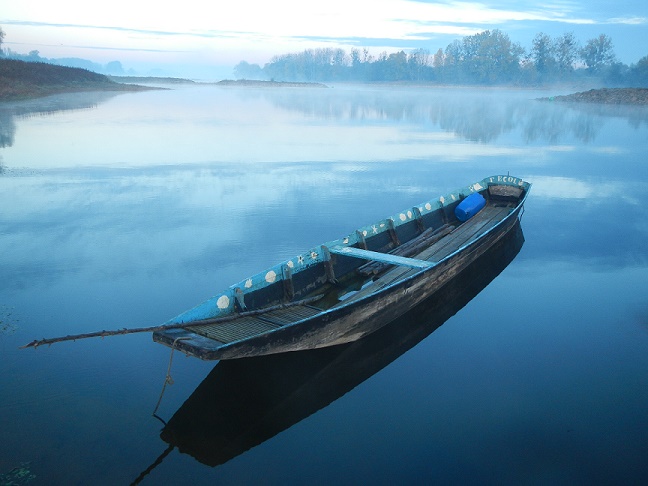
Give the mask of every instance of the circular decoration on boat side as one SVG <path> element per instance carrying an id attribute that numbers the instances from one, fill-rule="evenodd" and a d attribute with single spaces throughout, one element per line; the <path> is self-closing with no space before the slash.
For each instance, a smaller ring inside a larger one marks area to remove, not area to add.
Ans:
<path id="1" fill-rule="evenodd" d="M 222 310 L 228 308 L 229 306 L 230 301 L 228 296 L 224 295 L 223 295 L 217 299 L 217 307 Z"/>
<path id="2" fill-rule="evenodd" d="M 245 283 L 245 288 L 249 288 L 248 289 L 252 287 L 252 279 L 247 279 Z"/>
<path id="3" fill-rule="evenodd" d="M 270 270 L 265 276 L 265 280 L 269 283 L 274 283 L 276 279 L 277 275 L 276 274 L 273 270 Z"/>
<path id="4" fill-rule="evenodd" d="M 294 264 L 292 260 L 290 260 L 287 262 L 287 266 L 292 269 L 293 267 L 294 269 Z"/>
<path id="5" fill-rule="evenodd" d="M 319 255 L 315 252 L 311 252 L 311 258 L 314 260 L 316 260 L 318 256 Z"/>
<path id="6" fill-rule="evenodd" d="M 349 238 L 347 237 L 343 239 L 343 244 L 348 244 L 349 242 Z"/>
<path id="7" fill-rule="evenodd" d="M 442 205 L 443 203 L 444 205 L 445 201 L 444 197 L 440 197 L 439 200 Z"/>
<path id="8" fill-rule="evenodd" d="M 424 206 L 427 211 L 430 211 L 432 207 L 430 203 L 429 202 L 424 205 L 426 206 Z"/>
<path id="9" fill-rule="evenodd" d="M 405 214 L 401 213 L 399 216 L 400 220 L 402 221 L 406 221 L 407 217 Z"/>
<path id="10" fill-rule="evenodd" d="M 364 229 L 362 233 L 365 238 L 368 234 L 369 233 L 365 230 Z"/>
<path id="11" fill-rule="evenodd" d="M 412 211 L 408 211 L 407 214 L 408 218 L 411 219 L 413 215 Z"/>

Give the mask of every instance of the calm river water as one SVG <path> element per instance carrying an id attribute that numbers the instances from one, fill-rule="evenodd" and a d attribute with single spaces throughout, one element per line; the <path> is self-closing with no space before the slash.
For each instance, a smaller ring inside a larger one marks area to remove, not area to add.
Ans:
<path id="1" fill-rule="evenodd" d="M 85 93 L 0 105 L 0 485 L 18 480 L 31 484 L 398 484 L 402 483 L 543 484 L 647 483 L 648 466 L 648 108 L 541 103 L 534 98 L 561 92 L 337 86 L 327 89 L 231 89 L 212 86 L 189 86 L 130 94 Z M 153 417 L 169 363 L 169 348 L 153 343 L 149 334 L 83 340 L 21 351 L 18 346 L 38 338 L 117 328 L 157 325 L 251 274 L 401 210 L 492 175 L 509 173 L 534 183 L 522 220 L 523 246 L 518 238 L 431 304 L 414 311 L 373 339 L 349 346 L 264 359 L 216 363 L 175 355 L 168 385 L 157 413 L 168 425 Z"/>

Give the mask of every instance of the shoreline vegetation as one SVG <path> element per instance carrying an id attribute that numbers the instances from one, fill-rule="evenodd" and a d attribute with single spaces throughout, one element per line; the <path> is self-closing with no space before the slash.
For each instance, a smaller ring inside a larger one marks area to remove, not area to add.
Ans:
<path id="1" fill-rule="evenodd" d="M 11 101 L 38 97 L 61 93 L 92 91 L 117 91 L 130 92 L 164 88 L 127 84 L 116 82 L 101 74 L 79 68 L 67 67 L 44 63 L 37 63 L 8 59 L 0 59 L 0 101 Z"/>
<path id="2" fill-rule="evenodd" d="M 544 101 L 567 102 L 574 103 L 610 104 L 621 105 L 648 105 L 648 88 L 602 88 L 565 95 L 543 98 L 539 100 Z"/>
<path id="3" fill-rule="evenodd" d="M 128 84 L 137 83 L 142 83 L 146 84 L 149 83 L 172 84 L 178 85 L 181 84 L 199 84 L 194 81 L 189 79 L 170 77 L 142 76 L 138 76 L 106 75 L 109 79 L 118 83 L 124 83 Z"/>
<path id="4" fill-rule="evenodd" d="M 10 101 L 40 97 L 60 93 L 91 91 L 110 91 L 133 92 L 166 88 L 140 85 L 131 83 L 141 83 L 213 85 L 227 87 L 249 87 L 290 88 L 297 87 L 330 88 L 326 84 L 315 82 L 302 82 L 254 80 L 224 80 L 212 83 L 202 83 L 187 79 L 175 78 L 120 76 L 108 76 L 92 72 L 85 69 L 7 59 L 0 59 L 0 101 Z M 540 98 L 541 101 L 571 102 L 605 104 L 648 105 L 648 88 L 602 88 L 565 95 Z M 433 87 L 437 84 L 411 83 L 417 86 L 425 85 Z"/>
<path id="5" fill-rule="evenodd" d="M 29 62 L 11 59 L 0 59 L 0 102 L 34 98 L 55 94 L 63 93 L 91 91 L 109 91 L 132 92 L 151 90 L 170 89 L 157 86 L 150 86 L 150 84 L 164 84 L 171 85 L 192 84 L 196 85 L 207 84 L 221 86 L 244 87 L 269 87 L 273 88 L 292 87 L 306 87 L 329 88 L 322 83 L 308 82 L 263 81 L 249 80 L 224 80 L 213 83 L 201 83 L 188 79 L 164 77 L 112 76 L 100 74 L 81 68 L 69 67 L 40 62 Z"/>

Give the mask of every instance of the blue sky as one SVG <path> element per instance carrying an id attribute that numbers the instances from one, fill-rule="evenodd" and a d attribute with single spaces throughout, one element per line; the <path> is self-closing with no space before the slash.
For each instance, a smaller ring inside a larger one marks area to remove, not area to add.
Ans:
<path id="1" fill-rule="evenodd" d="M 4 46 L 21 53 L 38 50 L 43 57 L 79 57 L 102 63 L 119 60 L 124 66 L 142 73 L 155 68 L 171 75 L 201 77 L 221 77 L 231 73 L 232 67 L 242 60 L 263 65 L 274 55 L 320 47 L 341 47 L 349 52 L 352 47 L 367 47 L 374 54 L 405 49 L 425 48 L 433 53 L 457 39 L 489 29 L 500 29 L 529 50 L 533 36 L 540 32 L 555 36 L 571 31 L 582 44 L 603 32 L 611 37 L 618 60 L 630 65 L 648 54 L 648 2 L 644 0 L 549 0 L 543 3 L 520 0 L 482 1 L 386 0 L 329 0 L 316 2 L 305 0 L 240 0 L 212 3 L 196 0 L 169 3 L 149 0 L 113 0 L 99 3 L 76 0 L 0 0 L 0 25 L 6 34 Z"/>

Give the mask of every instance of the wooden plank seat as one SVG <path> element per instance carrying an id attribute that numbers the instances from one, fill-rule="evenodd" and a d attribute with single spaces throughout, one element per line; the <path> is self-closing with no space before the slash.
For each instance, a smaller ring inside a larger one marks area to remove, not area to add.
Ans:
<path id="1" fill-rule="evenodd" d="M 433 264 L 424 260 L 400 256 L 394 254 L 377 252 L 353 247 L 347 247 L 338 246 L 329 248 L 329 252 L 332 253 L 361 259 L 375 261 L 389 264 L 414 268 L 427 268 L 434 265 Z"/>
<path id="2" fill-rule="evenodd" d="M 396 247 L 387 253 L 404 257 L 416 258 L 419 253 L 454 230 L 455 226 L 447 224 L 437 228 L 429 228 L 423 231 L 419 235 L 407 242 Z M 383 261 L 369 261 L 355 270 L 358 274 L 366 277 L 375 276 L 391 268 L 391 263 Z"/>

